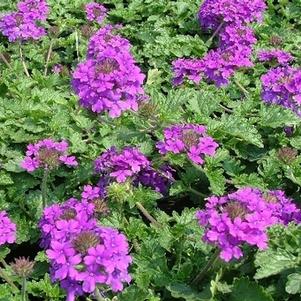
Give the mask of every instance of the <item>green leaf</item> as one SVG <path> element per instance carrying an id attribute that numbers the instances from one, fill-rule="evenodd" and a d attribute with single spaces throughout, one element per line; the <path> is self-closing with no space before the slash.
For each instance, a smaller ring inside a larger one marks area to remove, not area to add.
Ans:
<path id="1" fill-rule="evenodd" d="M 236 279 L 233 286 L 232 291 L 230 295 L 229 301 L 272 301 L 273 299 L 264 289 L 263 287 L 259 286 L 256 282 L 252 282 L 246 278 L 242 278 L 240 279 Z"/>
<path id="2" fill-rule="evenodd" d="M 268 277 L 274 275 L 276 275 L 287 269 L 295 267 L 298 261 L 298 259 L 294 255 L 290 253 L 285 250 L 280 249 L 276 250 L 269 249 L 263 252 L 257 252 L 255 260 L 255 266 L 258 268 L 254 277 L 256 279 L 260 279 Z"/>
<path id="3" fill-rule="evenodd" d="M 292 294 L 296 294 L 301 293 L 301 274 L 299 273 L 293 273 L 289 275 L 288 276 L 287 278 L 288 280 L 286 284 L 286 288 L 285 289 L 287 293 Z"/>
<path id="4" fill-rule="evenodd" d="M 202 293 L 200 293 L 196 291 L 189 286 L 183 283 L 176 282 L 171 284 L 166 287 L 171 293 L 172 297 L 177 298 L 182 298 L 187 301 L 209 301 L 211 297 L 210 293 L 206 291 Z"/>
<path id="5" fill-rule="evenodd" d="M 222 169 L 206 170 L 206 168 L 204 169 L 206 176 L 207 176 L 210 183 L 210 188 L 213 194 L 220 195 L 224 194 L 225 190 L 225 186 L 226 180 L 223 174 L 223 170 Z"/>

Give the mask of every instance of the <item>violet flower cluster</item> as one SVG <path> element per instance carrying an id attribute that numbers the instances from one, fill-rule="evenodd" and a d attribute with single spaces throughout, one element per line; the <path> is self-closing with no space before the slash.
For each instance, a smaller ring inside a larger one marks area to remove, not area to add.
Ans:
<path id="1" fill-rule="evenodd" d="M 217 148 L 218 144 L 214 139 L 206 134 L 206 127 L 201 125 L 185 124 L 187 125 L 174 125 L 165 129 L 164 132 L 164 140 L 157 143 L 157 147 L 162 155 L 171 152 L 175 154 L 182 153 L 186 153 L 189 159 L 194 163 L 200 165 L 204 164 L 204 158 L 206 155 L 210 156 L 214 156 Z"/>
<path id="2" fill-rule="evenodd" d="M 96 2 L 91 2 L 87 4 L 86 3 L 85 8 L 86 16 L 88 21 L 95 21 L 100 24 L 104 19 L 106 16 L 107 10 L 102 4 L 94 3 Z"/>
<path id="3" fill-rule="evenodd" d="M 63 164 L 69 166 L 78 166 L 75 156 L 68 156 L 68 143 L 65 141 L 57 142 L 51 139 L 45 139 L 33 144 L 29 144 L 27 147 L 26 156 L 21 163 L 21 167 L 29 172 L 32 172 L 39 168 L 46 169 L 53 169 L 58 167 Z"/>
<path id="4" fill-rule="evenodd" d="M 257 56 L 259 61 L 264 62 L 269 62 L 276 63 L 280 65 L 286 65 L 292 61 L 294 60 L 293 56 L 289 53 L 285 51 L 278 49 L 274 49 L 270 50 L 263 50 L 259 51 Z"/>
<path id="5" fill-rule="evenodd" d="M 113 26 L 107 26 L 99 30 L 91 39 L 88 48 L 87 60 L 78 65 L 73 74 L 72 87 L 80 99 L 80 104 L 93 112 L 99 113 L 108 112 L 109 116 L 113 118 L 119 117 L 122 112 L 129 110 L 138 111 L 138 106 L 146 97 L 143 87 L 143 83 L 145 76 L 141 71 L 130 52 L 130 45 L 128 41 L 118 35 L 113 35 Z"/>
<path id="6" fill-rule="evenodd" d="M 284 66 L 270 69 L 267 73 L 261 77 L 262 87 L 262 92 L 261 94 L 263 101 L 269 104 L 275 104 L 280 105 L 291 110 L 300 116 L 301 116 L 301 69 L 296 68 L 288 66 Z"/>
<path id="7" fill-rule="evenodd" d="M 46 253 L 50 261 L 51 267 L 51 277 L 52 281 L 59 281 L 62 288 L 66 290 L 67 296 L 67 301 L 75 301 L 76 296 L 81 296 L 87 293 L 93 293 L 97 290 L 99 285 L 109 287 L 114 291 L 122 291 L 124 282 L 128 283 L 132 280 L 128 272 L 128 268 L 133 259 L 128 255 L 129 247 L 126 237 L 115 229 L 99 225 L 95 216 L 95 206 L 86 200 L 79 201 L 73 198 L 60 205 L 56 204 L 45 209 L 39 224 L 40 229 L 42 233 L 42 239 L 41 246 L 46 249 Z"/>
<path id="8" fill-rule="evenodd" d="M 178 59 L 173 62 L 172 67 L 174 75 L 173 84 L 178 85 L 182 84 L 185 78 L 189 79 L 198 84 L 202 78 L 213 83 L 218 87 L 224 86 L 228 84 L 230 79 L 238 69 L 252 67 L 251 57 L 253 45 L 257 42 L 253 30 L 247 24 L 255 21 L 261 21 L 266 6 L 263 0 L 257 0 L 253 1 L 247 0 L 238 1 L 230 0 L 206 0 L 201 6 L 198 17 L 202 28 L 206 30 L 215 30 L 213 36 L 217 35 L 219 38 L 219 44 L 217 49 L 212 49 L 201 59 Z"/>
<path id="9" fill-rule="evenodd" d="M 5 211 L 0 211 L 0 246 L 5 244 L 8 243 L 10 244 L 15 242 L 16 240 L 16 226 L 10 219 Z"/>
<path id="10" fill-rule="evenodd" d="M 145 155 L 141 153 L 138 149 L 130 147 L 125 148 L 119 152 L 116 148 L 112 147 L 97 158 L 94 163 L 94 168 L 96 173 L 101 175 L 101 182 L 108 185 L 114 181 L 122 183 L 128 180 L 132 181 L 133 184 L 137 186 L 140 184 L 144 186 L 149 187 L 162 194 L 166 194 L 173 179 L 172 175 L 173 171 L 171 167 L 167 166 L 162 166 L 161 168 L 155 169 Z"/>
<path id="11" fill-rule="evenodd" d="M 205 231 L 203 239 L 210 244 L 217 246 L 220 250 L 220 258 L 227 262 L 234 258 L 238 259 L 243 256 L 242 247 L 245 243 L 252 246 L 256 246 L 261 250 L 268 248 L 268 237 L 267 230 L 270 226 L 281 223 L 285 225 L 291 222 L 301 223 L 301 213 L 292 200 L 286 197 L 283 191 L 278 190 L 265 193 L 255 188 L 246 187 L 240 189 L 233 193 L 221 197 L 213 196 L 207 199 L 206 208 L 197 212 L 197 218 L 201 226 L 205 227 Z"/>
<path id="12" fill-rule="evenodd" d="M 46 0 L 25 0 L 18 3 L 17 7 L 18 11 L 5 15 L 0 18 L 0 31 L 3 35 L 7 37 L 10 42 L 21 41 L 26 41 L 30 39 L 38 40 L 39 39 L 46 34 L 45 29 L 37 24 L 37 21 L 45 21 L 49 13 L 49 9 Z"/>

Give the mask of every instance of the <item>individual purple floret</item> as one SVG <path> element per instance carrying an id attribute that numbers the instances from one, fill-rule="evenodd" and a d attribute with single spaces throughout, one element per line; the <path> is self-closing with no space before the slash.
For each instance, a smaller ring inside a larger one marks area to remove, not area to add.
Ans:
<path id="1" fill-rule="evenodd" d="M 29 144 L 27 147 L 26 156 L 21 163 L 21 167 L 30 172 L 40 168 L 47 169 L 53 169 L 58 167 L 63 164 L 69 166 L 77 166 L 78 164 L 76 160 L 75 156 L 68 156 L 68 143 L 65 141 L 57 142 L 51 139 L 45 139 L 33 144 Z"/>
<path id="2" fill-rule="evenodd" d="M 5 244 L 8 243 L 10 244 L 15 242 L 16 240 L 16 226 L 10 219 L 5 211 L 0 211 L 0 246 Z"/>
<path id="3" fill-rule="evenodd" d="M 201 165 L 204 163 L 204 159 L 205 155 L 214 156 L 218 145 L 212 137 L 206 135 L 206 128 L 201 125 L 196 125 L 189 124 L 185 125 L 176 125 L 169 127 L 164 130 L 164 140 L 157 143 L 157 147 L 162 155 L 171 152 L 176 154 L 179 153 L 186 153 L 189 159 L 196 164 Z"/>
<path id="4" fill-rule="evenodd" d="M 285 65 L 292 61 L 294 59 L 292 55 L 289 53 L 285 51 L 278 49 L 275 49 L 271 50 L 261 50 L 258 54 L 257 56 L 259 61 L 264 62 L 269 61 L 274 62 L 281 65 Z"/>
<path id="5" fill-rule="evenodd" d="M 201 59 L 185 59 L 181 58 L 172 62 L 172 68 L 174 76 L 173 79 L 173 84 L 174 86 L 181 85 L 183 82 L 185 77 L 190 80 L 197 84 L 201 81 L 203 68 L 203 63 Z"/>
<path id="6" fill-rule="evenodd" d="M 264 11 L 266 7 L 264 0 L 205 0 L 201 6 L 198 14 L 198 18 L 202 28 L 206 30 L 215 30 L 222 24 L 234 23 L 237 24 L 244 24 L 256 21 L 262 21 Z"/>
<path id="7" fill-rule="evenodd" d="M 52 67 L 52 72 L 56 74 L 60 74 L 63 70 L 63 66 L 61 64 L 57 64 Z"/>
<path id="8" fill-rule="evenodd" d="M 109 149 L 97 158 L 94 163 L 95 172 L 100 174 L 104 177 L 109 177 L 116 180 L 118 183 L 124 182 L 129 178 L 136 176 L 140 171 L 150 166 L 150 162 L 138 149 L 134 148 L 128 147 L 119 152 L 114 148 Z"/>
<path id="9" fill-rule="evenodd" d="M 0 20 L 0 31 L 3 35 L 7 37 L 10 42 L 21 41 L 26 41 L 30 39 L 37 40 L 41 38 L 42 36 L 46 35 L 45 29 L 41 27 L 36 25 L 35 21 L 29 16 L 23 13 L 17 12 L 18 13 L 13 13 L 3 16 Z"/>
<path id="10" fill-rule="evenodd" d="M 96 2 L 91 2 L 87 4 L 86 3 L 85 8 L 86 16 L 88 21 L 95 21 L 100 24 L 104 19 L 106 16 L 107 10 L 102 4 L 94 3 Z"/>
<path id="11" fill-rule="evenodd" d="M 108 285 L 114 291 L 122 291 L 124 282 L 130 283 L 131 278 L 128 272 L 128 268 L 133 259 L 128 255 L 129 249 L 126 237 L 115 229 L 106 227 L 100 226 L 94 216 L 94 206 L 84 200 L 80 202 L 74 199 L 71 199 L 61 205 L 55 204 L 45 209 L 41 220 L 39 226 L 42 233 L 42 246 L 46 249 L 46 253 L 51 263 L 51 277 L 52 281 L 60 281 L 62 287 L 67 291 L 67 301 L 74 301 L 77 295 L 78 296 L 95 292 L 97 285 Z"/>
<path id="12" fill-rule="evenodd" d="M 277 104 L 289 109 L 290 109 L 300 116 L 301 116 L 301 69 L 300 69 L 287 66 L 283 67 L 279 67 L 271 69 L 264 75 L 261 77 L 262 87 L 262 91 L 261 95 L 264 102 L 271 104 Z"/>
<path id="13" fill-rule="evenodd" d="M 197 212 L 197 218 L 201 226 L 205 228 L 205 233 L 203 239 L 207 242 L 216 246 L 220 249 L 220 258 L 227 262 L 234 258 L 238 259 L 243 256 L 242 247 L 245 244 L 256 246 L 261 250 L 268 248 L 268 239 L 267 230 L 269 227 L 279 223 L 285 225 L 292 221 L 300 223 L 301 219 L 300 210 L 294 205 L 290 199 L 286 198 L 282 191 L 271 191 L 266 194 L 255 188 L 246 187 L 242 188 L 235 192 L 221 197 L 213 196 L 208 198 L 205 209 Z"/>
<path id="14" fill-rule="evenodd" d="M 233 46 L 238 45 L 248 47 L 252 47 L 257 41 L 256 37 L 255 37 L 253 29 L 247 26 L 239 24 L 236 24 L 232 23 L 234 24 L 229 24 L 225 25 L 219 34 L 219 47 L 223 49 L 226 49 Z"/>
<path id="15" fill-rule="evenodd" d="M 45 21 L 47 18 L 49 12 L 49 8 L 47 2 L 44 0 L 23 0 L 25 1 L 21 1 L 17 4 L 18 12 L 19 12 L 25 15 L 30 19 L 34 21 Z"/>

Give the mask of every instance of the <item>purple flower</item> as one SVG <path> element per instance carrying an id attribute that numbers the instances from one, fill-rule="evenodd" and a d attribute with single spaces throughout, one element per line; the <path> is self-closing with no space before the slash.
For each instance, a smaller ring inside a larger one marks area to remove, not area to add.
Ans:
<path id="1" fill-rule="evenodd" d="M 292 55 L 289 53 L 285 51 L 278 49 L 274 49 L 270 50 L 261 50 L 258 54 L 258 60 L 262 62 L 271 61 L 281 65 L 285 65 L 292 61 L 294 59 Z"/>
<path id="2" fill-rule="evenodd" d="M 286 66 L 284 67 L 279 67 L 269 70 L 266 74 L 261 77 L 262 87 L 262 92 L 261 94 L 263 101 L 269 104 L 277 104 L 289 109 L 301 116 L 301 111 L 300 107 L 301 103 L 301 69 Z"/>
<path id="3" fill-rule="evenodd" d="M 66 141 L 57 142 L 51 139 L 45 139 L 33 144 L 29 144 L 27 147 L 26 156 L 21 163 L 21 167 L 30 172 L 31 172 L 39 168 L 48 169 L 52 169 L 56 168 L 62 164 L 69 166 L 77 166 L 78 164 L 75 157 L 67 155 L 68 145 Z"/>
<path id="4" fill-rule="evenodd" d="M 52 67 L 52 72 L 56 74 L 60 74 L 63 70 L 63 66 L 61 64 L 57 64 Z"/>
<path id="5" fill-rule="evenodd" d="M 5 211 L 0 211 L 0 246 L 6 244 L 4 243 L 8 243 L 10 244 L 15 242 L 16 240 L 16 226 L 10 219 Z"/>
<path id="6" fill-rule="evenodd" d="M 41 38 L 42 36 L 46 35 L 45 29 L 39 26 L 37 26 L 35 22 L 29 15 L 18 12 L 17 13 L 13 13 L 3 16 L 0 20 L 0 30 L 4 36 L 6 36 L 10 42 L 21 41 L 26 41 L 30 39 L 37 40 Z"/>
<path id="7" fill-rule="evenodd" d="M 242 257 L 243 253 L 241 247 L 245 244 L 256 246 L 262 250 L 267 248 L 268 244 L 267 228 L 278 223 L 285 225 L 292 221 L 299 223 L 301 222 L 301 212 L 291 200 L 287 198 L 282 191 L 272 191 L 264 193 L 258 189 L 247 187 L 240 189 L 233 193 L 220 197 L 213 196 L 208 198 L 205 209 L 197 212 L 197 218 L 201 226 L 205 227 L 205 232 L 203 239 L 207 242 L 216 246 L 220 249 L 220 258 L 227 262 L 234 258 L 238 259 Z"/>
<path id="8" fill-rule="evenodd" d="M 20 1 L 17 6 L 19 12 L 25 15 L 34 21 L 40 20 L 38 21 L 45 21 L 47 18 L 49 11 L 49 9 L 46 1 L 44 0 L 23 0 L 25 1 Z"/>
<path id="9" fill-rule="evenodd" d="M 136 175 L 142 170 L 148 167 L 150 164 L 149 160 L 137 149 L 128 147 L 124 149 L 119 153 L 113 148 L 112 148 L 105 152 L 95 160 L 94 164 L 95 172 L 100 174 L 104 177 L 109 177 L 116 180 L 118 182 L 125 182 L 127 179 Z"/>
<path id="10" fill-rule="evenodd" d="M 263 13 L 266 7 L 264 0 L 210 0 L 205 0 L 202 4 L 199 11 L 198 16 L 199 21 L 202 28 L 206 30 L 216 30 L 221 23 L 229 24 L 227 23 L 243 24 L 250 23 L 256 21 L 261 22 L 263 17 Z"/>
<path id="11" fill-rule="evenodd" d="M 107 10 L 103 5 L 93 2 L 91 2 L 87 4 L 86 3 L 85 8 L 87 19 L 87 20 L 91 21 L 95 21 L 100 24 L 106 16 Z"/>
<path id="12" fill-rule="evenodd" d="M 203 165 L 205 155 L 214 156 L 218 144 L 214 141 L 212 137 L 206 135 L 206 128 L 201 125 L 186 124 L 188 125 L 176 125 L 169 127 L 164 130 L 164 140 L 157 143 L 157 147 L 162 155 L 171 152 L 176 154 L 179 153 L 186 153 L 188 157 L 193 162 L 199 165 Z"/>
<path id="13" fill-rule="evenodd" d="M 51 265 L 51 277 L 52 281 L 60 281 L 62 287 L 67 291 L 67 300 L 74 301 L 76 296 L 80 296 L 86 293 L 93 293 L 97 285 L 109 285 L 113 291 L 122 290 L 123 286 L 122 282 L 129 282 L 131 278 L 128 274 L 128 268 L 133 259 L 128 255 L 129 249 L 126 237 L 114 229 L 100 226 L 94 215 L 94 206 L 87 202 L 87 199 L 98 194 L 98 190 L 92 187 L 86 187 L 83 195 L 88 198 L 84 199 L 80 202 L 75 199 L 71 199 L 61 205 L 55 204 L 45 209 L 41 220 L 39 226 L 42 233 L 42 241 Z"/>

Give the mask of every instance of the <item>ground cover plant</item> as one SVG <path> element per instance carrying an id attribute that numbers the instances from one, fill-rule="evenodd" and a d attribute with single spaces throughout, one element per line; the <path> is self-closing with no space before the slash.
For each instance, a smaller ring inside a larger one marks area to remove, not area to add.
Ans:
<path id="1" fill-rule="evenodd" d="M 301 299 L 301 212 L 300 208 L 301 162 L 301 57 L 300 53 L 301 1 L 243 0 L 127 0 L 105 0 L 100 2 L 57 0 L 33 0 L 15 1 L 1 0 L 0 8 L 0 301 L 60 300 L 163 301 L 183 300 L 188 301 L 296 301 Z"/>

